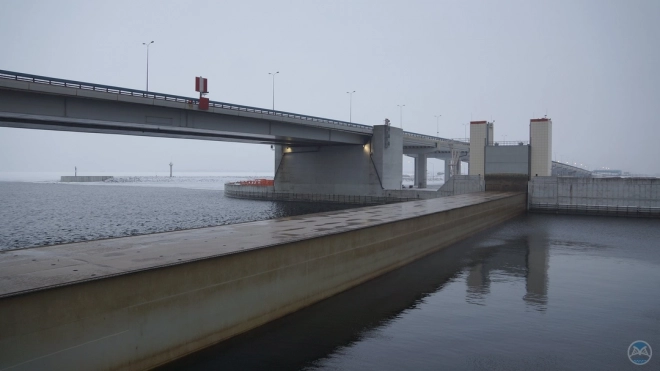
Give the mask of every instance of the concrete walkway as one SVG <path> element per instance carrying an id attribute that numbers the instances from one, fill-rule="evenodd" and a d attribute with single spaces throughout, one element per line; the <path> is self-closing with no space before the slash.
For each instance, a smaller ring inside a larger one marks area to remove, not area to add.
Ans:
<path id="1" fill-rule="evenodd" d="M 400 203 L 246 223 L 129 237 L 24 249 L 0 251 L 0 298 L 45 289 L 180 264 L 198 260 L 247 251 L 379 225 L 509 197 L 517 193 L 507 192 L 482 192 L 449 197 Z"/>

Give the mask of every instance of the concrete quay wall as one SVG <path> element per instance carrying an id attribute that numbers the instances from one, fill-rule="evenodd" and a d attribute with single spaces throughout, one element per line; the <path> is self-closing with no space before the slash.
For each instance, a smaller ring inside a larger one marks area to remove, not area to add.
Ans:
<path id="1" fill-rule="evenodd" d="M 0 284 L 0 369 L 24 370 L 49 369 L 141 370 L 160 365 L 261 325 L 373 278 L 525 212 L 525 195 L 518 193 L 482 193 L 387 205 L 234 225 L 24 250 L 0 255 L 0 265 L 6 268 Z M 95 271 L 101 278 L 78 280 L 76 275 L 88 275 Z M 64 268 L 51 267 L 56 258 Z"/>
<path id="2" fill-rule="evenodd" d="M 533 177 L 528 184 L 528 208 L 533 211 L 551 211 L 577 213 L 586 212 L 596 214 L 660 214 L 660 179 L 656 178 L 596 178 L 574 177 Z"/>
<path id="3" fill-rule="evenodd" d="M 438 192 L 430 190 L 409 189 L 391 190 L 382 190 L 374 195 L 333 194 L 313 193 L 280 192 L 275 190 L 275 186 L 259 186 L 245 185 L 234 183 L 226 183 L 224 191 L 225 196 L 233 198 L 255 199 L 259 200 L 316 202 L 368 205 L 374 205 L 434 198 L 441 197 Z"/>
<path id="4" fill-rule="evenodd" d="M 61 176 L 61 182 L 102 182 L 106 180 L 114 178 L 111 176 Z"/>
<path id="5" fill-rule="evenodd" d="M 454 175 L 437 190 L 438 196 L 450 196 L 478 192 L 483 192 L 485 189 L 485 185 L 484 178 L 479 175 Z"/>

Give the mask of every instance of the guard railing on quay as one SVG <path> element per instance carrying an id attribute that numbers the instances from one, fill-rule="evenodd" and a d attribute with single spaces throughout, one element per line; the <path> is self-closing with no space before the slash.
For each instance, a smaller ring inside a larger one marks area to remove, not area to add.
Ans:
<path id="1" fill-rule="evenodd" d="M 232 198 L 253 199 L 257 199 L 275 201 L 290 201 L 307 202 L 330 203 L 361 205 L 376 205 L 418 200 L 415 198 L 403 198 L 376 196 L 352 195 L 326 194 L 309 194 L 282 192 L 238 190 L 233 190 L 225 189 L 225 195 Z"/>

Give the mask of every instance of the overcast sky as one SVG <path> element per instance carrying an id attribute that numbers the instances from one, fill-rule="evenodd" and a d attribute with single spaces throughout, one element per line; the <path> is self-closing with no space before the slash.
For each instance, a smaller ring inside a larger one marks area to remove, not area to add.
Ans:
<path id="1" fill-rule="evenodd" d="M 395 126 L 401 125 L 398 105 L 403 103 L 403 130 L 435 135 L 438 114 L 440 136 L 449 138 L 464 137 L 464 125 L 471 120 L 495 120 L 495 140 L 528 140 L 529 119 L 547 115 L 553 120 L 553 158 L 585 164 L 590 168 L 606 166 L 638 173 L 660 174 L 660 125 L 655 111 L 660 104 L 660 0 L 448 1 L 134 1 L 52 1 L 0 0 L 0 69 L 138 89 L 145 89 L 146 48 L 141 43 L 155 40 L 150 48 L 149 87 L 151 91 L 195 97 L 194 76 L 203 75 L 209 79 L 210 100 L 270 108 L 272 97 L 270 72 L 280 71 L 276 78 L 275 109 L 342 120 L 349 119 L 349 91 L 354 91 L 352 121 L 369 125 L 381 124 L 387 116 Z M 178 170 L 203 171 L 272 171 L 274 153 L 264 145 L 0 128 L 0 171 L 67 171 L 76 166 L 87 171 L 167 171 L 170 160 Z"/>

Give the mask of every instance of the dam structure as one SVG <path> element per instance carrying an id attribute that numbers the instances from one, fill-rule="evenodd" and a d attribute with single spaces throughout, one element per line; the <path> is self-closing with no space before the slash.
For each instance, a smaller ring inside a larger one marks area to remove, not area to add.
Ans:
<path id="1" fill-rule="evenodd" d="M 228 191 L 255 193 L 249 197 L 268 199 L 268 188 L 273 195 L 312 195 L 312 202 L 330 201 L 317 196 L 383 205 L 237 224 L 0 252 L 0 370 L 62 369 L 139 370 L 157 367 L 257 327 L 360 284 L 527 212 L 571 203 L 600 202 L 588 194 L 594 188 L 588 171 L 551 162 L 552 121 L 547 118 L 530 120 L 530 142 L 500 143 L 494 141 L 494 124 L 486 121 L 471 121 L 469 142 L 409 133 L 388 124 L 369 126 L 291 113 L 46 77 L 0 70 L 0 126 L 32 129 L 59 130 L 269 144 L 275 149 L 273 181 L 241 184 Z M 440 191 L 426 191 L 426 158 L 445 158 L 449 177 Z M 651 182 L 646 192 L 625 193 L 641 184 L 616 184 L 620 201 L 645 200 L 654 212 L 659 197 L 657 183 Z M 401 189 L 403 155 L 415 157 L 415 189 Z M 558 172 L 584 175 L 577 198 L 572 184 L 553 183 Z M 461 175 L 460 162 L 469 162 L 468 175 Z M 600 192 L 601 199 L 614 195 Z"/>
<path id="2" fill-rule="evenodd" d="M 427 200 L 422 200 L 231 225 L 0 252 L 0 369 L 22 370 L 57 369 L 142 370 L 161 365 L 271 321 L 390 271 L 525 212 L 527 196 L 519 192 L 483 192 Z"/>

